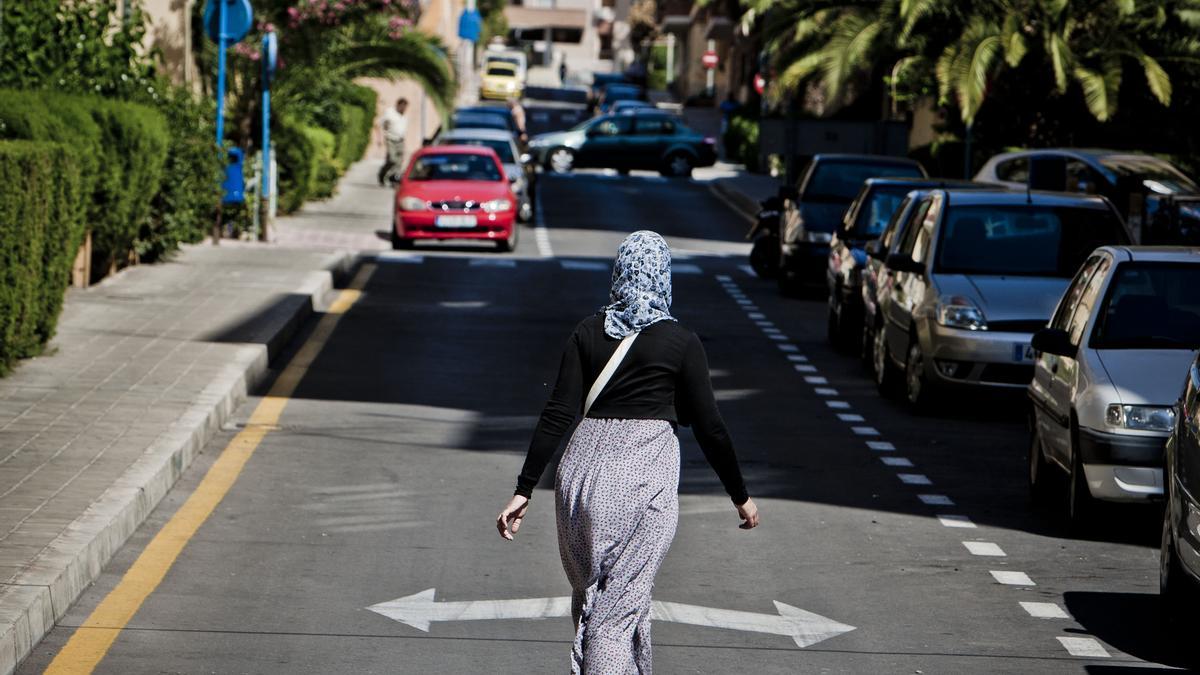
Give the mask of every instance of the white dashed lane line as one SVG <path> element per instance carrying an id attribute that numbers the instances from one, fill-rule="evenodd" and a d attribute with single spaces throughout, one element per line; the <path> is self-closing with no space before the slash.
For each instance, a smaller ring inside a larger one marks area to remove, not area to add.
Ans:
<path id="1" fill-rule="evenodd" d="M 966 516 L 962 515 L 946 514 L 938 514 L 938 520 L 943 526 L 951 528 L 975 529 L 976 525 Z"/>
<path id="2" fill-rule="evenodd" d="M 1031 617 L 1045 619 L 1069 619 L 1070 617 L 1067 612 L 1055 603 L 1021 601 L 1019 604 Z"/>
<path id="3" fill-rule="evenodd" d="M 818 368 L 811 364 L 808 357 L 800 354 L 798 345 L 788 342 L 787 338 L 727 275 L 715 275 L 733 301 L 746 311 L 749 319 L 787 356 L 795 371 L 802 374 L 806 383 L 814 386 L 813 392 L 819 397 L 837 397 L 838 390 L 828 386 L 828 378 L 818 375 Z M 1110 655 L 1094 637 L 1057 637 L 1058 642 L 1073 656 L 1091 658 L 1104 658 Z M 1070 615 L 1056 603 L 1038 602 L 1020 602 L 1021 607 L 1033 618 L 1071 619 Z M 880 432 L 876 428 L 863 424 L 864 416 L 851 412 L 836 412 L 839 421 L 854 424 L 850 430 L 859 437 L 880 437 Z M 1008 557 L 997 543 L 977 540 L 960 542 L 971 555 L 981 557 Z M 1036 586 L 1035 582 L 1024 572 L 1005 570 L 990 570 L 990 574 L 998 584 L 1017 586 Z M 966 515 L 939 513 L 935 515 L 942 527 L 960 529 L 979 529 Z M 904 485 L 929 486 L 934 482 L 924 474 L 898 471 L 896 476 Z M 940 507 L 951 507 L 956 504 L 948 496 L 940 494 L 917 494 L 918 499 L 927 506 Z M 886 467 L 902 470 L 915 468 L 914 463 L 906 457 L 881 456 L 880 461 Z M 865 440 L 867 447 L 874 452 L 894 452 L 896 448 L 893 443 L 883 440 Z M 826 408 L 836 411 L 849 411 L 853 408 L 848 401 L 830 398 L 824 398 Z"/>
<path id="4" fill-rule="evenodd" d="M 988 557 L 1006 557 L 1006 553 L 995 543 L 983 541 L 963 541 L 962 544 L 972 555 Z"/>
<path id="5" fill-rule="evenodd" d="M 1017 571 L 999 571 L 993 570 L 989 572 L 997 582 L 1004 585 L 1025 586 L 1036 586 L 1034 582 L 1026 573 Z"/>
<path id="6" fill-rule="evenodd" d="M 1056 638 L 1068 652 L 1073 656 L 1089 658 L 1108 658 L 1110 655 L 1107 651 L 1098 641 L 1093 638 L 1087 637 L 1073 637 L 1061 636 Z"/>

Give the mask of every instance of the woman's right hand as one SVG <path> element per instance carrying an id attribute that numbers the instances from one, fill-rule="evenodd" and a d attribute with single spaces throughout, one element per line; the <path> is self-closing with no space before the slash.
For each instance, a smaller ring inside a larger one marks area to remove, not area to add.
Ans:
<path id="1" fill-rule="evenodd" d="M 753 529 L 759 525 L 759 516 L 757 507 L 752 498 L 742 504 L 736 506 L 738 514 L 743 521 L 738 527 L 742 529 Z"/>

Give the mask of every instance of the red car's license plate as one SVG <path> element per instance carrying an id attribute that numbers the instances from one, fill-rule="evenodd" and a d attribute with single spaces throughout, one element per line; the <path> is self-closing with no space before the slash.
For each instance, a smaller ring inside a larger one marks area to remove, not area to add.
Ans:
<path id="1" fill-rule="evenodd" d="M 475 227 L 477 223 L 475 215 L 443 215 L 436 217 L 436 223 L 437 227 L 456 228 Z"/>

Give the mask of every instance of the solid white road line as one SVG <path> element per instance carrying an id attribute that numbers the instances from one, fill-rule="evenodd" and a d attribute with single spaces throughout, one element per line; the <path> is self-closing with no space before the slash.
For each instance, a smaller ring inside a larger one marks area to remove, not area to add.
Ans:
<path id="1" fill-rule="evenodd" d="M 827 378 L 820 376 L 805 376 L 805 382 L 810 384 L 819 385 L 827 384 L 828 382 Z"/>
<path id="2" fill-rule="evenodd" d="M 962 543 L 972 555 L 991 557 L 1006 557 L 1006 553 L 995 543 L 982 541 L 963 541 Z"/>
<path id="3" fill-rule="evenodd" d="M 470 260 L 469 266 L 488 266 L 510 268 L 516 268 L 516 261 L 511 259 L 503 258 L 475 258 Z"/>
<path id="4" fill-rule="evenodd" d="M 837 400 L 825 400 L 826 406 L 832 409 L 850 409 L 851 407 L 849 403 L 845 401 Z"/>
<path id="5" fill-rule="evenodd" d="M 884 465 L 895 467 L 912 468 L 914 465 L 912 461 L 907 458 L 903 457 L 884 456 L 879 458 Z"/>
<path id="6" fill-rule="evenodd" d="M 1056 638 L 1068 652 L 1073 656 L 1089 658 L 1109 658 L 1110 654 L 1106 650 L 1098 641 L 1093 638 L 1087 637 L 1074 637 L 1060 636 Z"/>
<path id="7" fill-rule="evenodd" d="M 895 447 L 891 442 L 883 441 L 867 441 L 866 444 L 871 450 L 878 451 L 894 451 Z"/>
<path id="8" fill-rule="evenodd" d="M 1022 601 L 1018 603 L 1024 608 L 1031 617 L 1046 619 L 1069 619 L 1070 617 L 1065 610 L 1055 603 L 1047 602 L 1036 602 Z"/>
<path id="9" fill-rule="evenodd" d="M 850 413 L 838 413 L 837 416 L 840 421 L 851 423 L 858 423 L 866 421 L 861 415 Z"/>
<path id="10" fill-rule="evenodd" d="M 586 271 L 608 271 L 610 266 L 606 263 L 595 261 L 573 260 L 563 259 L 559 261 L 563 270 Z"/>
<path id="11" fill-rule="evenodd" d="M 852 428 L 853 433 L 862 436 L 877 436 L 881 434 L 875 428 L 868 426 L 856 426 Z"/>
<path id="12" fill-rule="evenodd" d="M 901 473 L 896 475 L 903 483 L 911 485 L 932 485 L 932 481 L 926 476 L 922 474 Z"/>
<path id="13" fill-rule="evenodd" d="M 545 258 L 550 258 L 555 256 L 550 242 L 548 230 L 545 224 L 543 213 L 541 194 L 541 190 L 538 190 L 535 195 L 534 202 L 535 214 L 534 212 L 535 233 L 535 240 L 539 255 Z"/>
<path id="14" fill-rule="evenodd" d="M 927 505 L 936 506 L 952 506 L 956 504 L 950 498 L 945 495 L 937 494 L 921 494 L 917 496 L 921 502 Z"/>
<path id="15" fill-rule="evenodd" d="M 998 571 L 994 570 L 989 572 L 997 582 L 1005 585 L 1028 586 L 1034 586 L 1036 585 L 1030 577 L 1026 573 L 1017 571 Z"/>
<path id="16" fill-rule="evenodd" d="M 966 515 L 942 514 L 937 516 L 940 523 L 945 527 L 952 528 L 975 529 L 976 526 Z"/>

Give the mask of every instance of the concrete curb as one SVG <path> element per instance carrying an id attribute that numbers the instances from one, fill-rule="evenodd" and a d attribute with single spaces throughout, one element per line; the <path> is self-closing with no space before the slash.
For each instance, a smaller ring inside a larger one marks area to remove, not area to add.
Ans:
<path id="1" fill-rule="evenodd" d="M 309 317 L 325 308 L 325 296 L 351 272 L 359 257 L 346 251 L 324 270 L 313 272 L 294 294 L 308 297 L 290 307 L 290 314 L 260 343 L 244 345 L 180 418 L 110 487 L 9 585 L 0 609 L 0 673 L 11 674 L 82 593 L 99 575 L 106 564 L 141 524 L 189 466 L 199 451 L 210 441 L 249 394 L 267 378 L 269 365 Z"/>
<path id="2" fill-rule="evenodd" d="M 752 223 L 757 221 L 757 215 L 761 207 L 759 202 L 722 179 L 715 179 L 708 184 L 711 191 L 737 212 Z"/>

